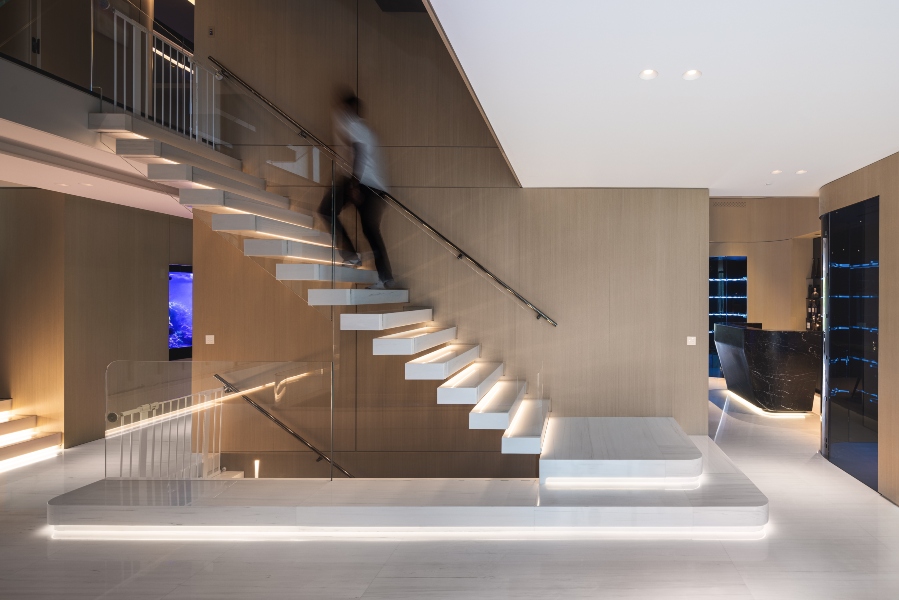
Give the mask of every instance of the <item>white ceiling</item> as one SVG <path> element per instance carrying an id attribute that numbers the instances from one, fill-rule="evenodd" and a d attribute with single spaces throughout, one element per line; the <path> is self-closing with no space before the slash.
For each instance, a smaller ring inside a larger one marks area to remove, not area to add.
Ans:
<path id="1" fill-rule="evenodd" d="M 899 150 L 899 0 L 430 0 L 438 17 L 516 173 L 525 187 L 708 187 L 713 196 L 815 196 L 824 184 Z M 699 69 L 704 75 L 694 82 L 680 78 L 687 69 Z M 656 69 L 660 76 L 649 82 L 637 77 L 642 69 Z"/>

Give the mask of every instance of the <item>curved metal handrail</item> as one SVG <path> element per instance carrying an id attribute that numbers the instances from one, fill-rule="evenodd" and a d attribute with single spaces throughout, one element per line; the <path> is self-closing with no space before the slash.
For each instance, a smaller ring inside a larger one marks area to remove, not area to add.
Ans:
<path id="1" fill-rule="evenodd" d="M 386 193 L 378 194 L 376 190 L 372 190 L 381 198 L 392 204 L 408 218 L 412 220 L 449 247 L 456 255 L 458 259 L 465 260 L 489 279 L 536 313 L 538 320 L 543 319 L 555 327 L 559 324 L 505 282 L 451 241 L 411 210 L 391 195 Z M 352 166 L 335 151 L 259 92 L 213 57 L 208 55 L 209 60 L 214 64 L 221 74 L 235 81 L 293 127 L 297 128 L 297 133 L 325 151 L 333 161 L 341 165 L 348 173 L 352 173 Z"/>

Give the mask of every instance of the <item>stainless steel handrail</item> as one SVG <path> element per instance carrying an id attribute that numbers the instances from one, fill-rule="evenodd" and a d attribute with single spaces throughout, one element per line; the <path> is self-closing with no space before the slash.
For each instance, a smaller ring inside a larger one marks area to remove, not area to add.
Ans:
<path id="1" fill-rule="evenodd" d="M 308 441 L 261 406 L 246 395 L 241 394 L 242 398 L 283 430 L 302 443 L 319 456 L 320 458 L 325 460 L 331 465 L 349 478 L 354 478 L 349 472 L 339 465 Z M 218 374 L 212 375 L 222 383 L 226 390 L 232 393 L 239 393 L 242 391 Z"/>
<path id="2" fill-rule="evenodd" d="M 489 279 L 536 313 L 538 320 L 543 319 L 555 327 L 558 323 L 472 257 L 447 238 L 415 213 L 391 195 L 386 193 L 378 195 L 376 190 L 371 190 L 383 199 L 392 204 L 409 219 L 415 222 L 450 248 L 460 260 L 465 260 Z M 213 63 L 222 75 L 231 79 L 237 83 L 297 130 L 297 133 L 325 151 L 335 163 L 340 164 L 348 173 L 352 174 L 352 166 L 335 151 L 259 92 L 213 57 L 208 55 L 208 60 Z"/>

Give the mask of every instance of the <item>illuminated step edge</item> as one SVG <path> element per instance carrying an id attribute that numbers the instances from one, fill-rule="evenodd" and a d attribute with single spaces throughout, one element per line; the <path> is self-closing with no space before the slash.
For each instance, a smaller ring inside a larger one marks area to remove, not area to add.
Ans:
<path id="1" fill-rule="evenodd" d="M 232 192 L 214 189 L 180 189 L 179 194 L 179 202 L 183 205 L 213 213 L 222 214 L 252 214 L 312 229 L 313 225 L 313 217 L 309 214 L 288 209 L 271 206 Z"/>
<path id="2" fill-rule="evenodd" d="M 269 238 L 284 239 L 315 244 L 330 247 L 330 235 L 326 233 L 317 231 L 308 227 L 250 214 L 212 214 L 212 230 L 231 233 L 253 238 Z"/>
<path id="3" fill-rule="evenodd" d="M 437 404 L 452 404 L 475 405 L 494 385 L 502 376 L 504 372 L 504 364 L 500 362 L 475 362 L 437 388 Z"/>
<path id="4" fill-rule="evenodd" d="M 0 399 L 0 414 L 11 411 L 12 409 L 12 399 Z"/>
<path id="5" fill-rule="evenodd" d="M 235 168 L 224 165 L 216 161 L 156 139 L 116 139 L 116 155 L 146 164 L 169 164 L 173 163 L 187 164 L 211 171 L 216 172 L 259 189 L 265 189 L 265 180 L 241 171 L 239 166 Z"/>
<path id="6" fill-rule="evenodd" d="M 433 317 L 433 309 L 418 309 L 412 310 L 384 313 L 371 313 L 341 314 L 340 330 L 358 330 L 381 331 L 398 327 L 420 324 L 432 321 Z"/>
<path id="7" fill-rule="evenodd" d="M 413 355 L 452 341 L 456 339 L 456 328 L 452 327 L 443 329 L 435 327 L 426 327 L 375 338 L 373 340 L 372 354 L 377 355 Z"/>
<path id="8" fill-rule="evenodd" d="M 148 164 L 147 169 L 147 178 L 152 181 L 163 183 L 179 188 L 190 188 L 213 189 L 232 192 L 256 201 L 284 209 L 289 209 L 289 200 L 285 197 L 212 172 L 185 164 Z"/>
<path id="9" fill-rule="evenodd" d="M 332 281 L 332 265 L 316 264 L 289 264 L 283 263 L 276 265 L 276 279 L 283 281 Z M 344 283 L 373 284 L 380 280 L 376 271 L 348 267 L 336 266 L 333 272 L 333 281 Z"/>
<path id="10" fill-rule="evenodd" d="M 0 468 L 2 468 L 2 461 L 18 458 L 27 454 L 57 447 L 61 444 L 62 437 L 61 433 L 55 433 L 45 434 L 15 443 L 0 447 Z"/>
<path id="11" fill-rule="evenodd" d="M 342 306 L 376 304 L 403 303 L 408 302 L 409 290 L 382 290 L 360 289 L 309 289 L 308 294 L 308 304 L 315 306 Z"/>
<path id="12" fill-rule="evenodd" d="M 507 379 L 500 379 L 469 413 L 469 429 L 494 429 L 505 430 L 509 428 L 521 406 L 527 389 L 527 382 L 523 380 Z"/>
<path id="13" fill-rule="evenodd" d="M 506 430 L 502 438 L 501 449 L 502 454 L 530 454 L 537 455 L 541 453 L 545 436 L 550 404 L 549 399 L 532 399 L 524 398 L 511 424 Z"/>
<path id="14" fill-rule="evenodd" d="M 266 239 L 245 239 L 243 247 L 245 256 L 302 260 L 330 264 L 332 260 L 332 251 L 330 247 L 286 240 Z"/>
<path id="15" fill-rule="evenodd" d="M 0 436 L 2 436 L 35 428 L 37 425 L 37 417 L 32 415 L 30 416 L 11 416 L 8 420 L 0 422 Z"/>
<path id="16" fill-rule="evenodd" d="M 461 345 L 453 344 L 408 362 L 405 365 L 405 380 L 442 380 L 446 379 L 478 358 L 480 354 L 480 345 Z"/>

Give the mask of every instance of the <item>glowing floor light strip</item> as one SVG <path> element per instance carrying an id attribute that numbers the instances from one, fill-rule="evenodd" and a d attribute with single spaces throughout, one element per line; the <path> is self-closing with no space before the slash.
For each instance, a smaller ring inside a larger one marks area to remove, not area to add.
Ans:
<path id="1" fill-rule="evenodd" d="M 0 473 L 6 472 L 17 468 L 29 465 L 58 456 L 61 452 L 61 446 L 54 446 L 54 447 L 43 449 L 20 456 L 2 461 L 0 461 Z"/>
<path id="2" fill-rule="evenodd" d="M 640 490 L 647 489 L 670 490 L 690 490 L 699 489 L 701 482 L 701 476 L 695 477 L 670 478 L 662 477 L 547 477 L 544 484 L 547 488 L 558 489 L 605 490 Z"/>
<path id="3" fill-rule="evenodd" d="M 736 402 L 754 414 L 768 418 L 777 419 L 803 419 L 808 415 L 812 415 L 815 413 L 803 412 L 772 412 L 763 410 L 745 399 L 737 395 L 732 392 L 728 392 L 728 398 Z"/>
<path id="4" fill-rule="evenodd" d="M 2 435 L 0 435 L 0 447 L 2 447 L 28 440 L 34 437 L 34 428 L 29 429 Z"/>
<path id="5" fill-rule="evenodd" d="M 466 528 L 341 528 L 337 529 L 289 527 L 215 526 L 198 527 L 180 526 L 53 526 L 46 531 L 53 540 L 160 541 L 275 541 L 296 542 L 320 540 L 382 540 L 407 541 L 436 540 L 500 540 L 519 539 L 523 540 L 612 539 L 644 539 L 759 540 L 765 538 L 767 525 L 756 526 L 662 527 L 578 527 L 496 528 L 476 527 Z"/>
<path id="6" fill-rule="evenodd" d="M 4 412 L 0 412 L 0 423 L 8 422 L 12 417 L 13 415 L 12 411 L 2 411 Z"/>

